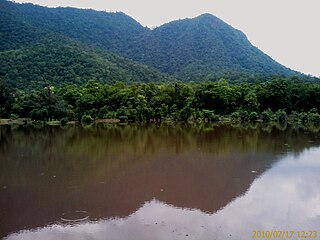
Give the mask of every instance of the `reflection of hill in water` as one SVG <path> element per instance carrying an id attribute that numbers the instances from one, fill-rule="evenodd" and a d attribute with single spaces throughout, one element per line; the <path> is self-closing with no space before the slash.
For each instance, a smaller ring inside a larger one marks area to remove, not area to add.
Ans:
<path id="1" fill-rule="evenodd" d="M 117 127 L 113 126 L 107 128 L 83 130 L 79 128 L 57 129 L 50 128 L 41 130 L 25 129 L 6 131 L 2 129 L 0 164 L 0 186 L 6 186 L 6 189 L 1 189 L 0 200 L 1 217 L 7 220 L 1 222 L 1 235 L 5 235 L 10 231 L 16 231 L 25 227 L 32 228 L 46 225 L 60 219 L 62 213 L 77 210 L 88 210 L 91 219 L 95 219 L 126 216 L 137 210 L 140 206 L 154 198 L 181 208 L 196 208 L 202 211 L 213 213 L 247 190 L 257 175 L 262 174 L 280 154 L 288 150 L 298 152 L 309 146 L 318 144 L 314 135 L 304 133 L 298 134 L 294 131 L 279 131 L 275 129 L 270 133 L 260 130 L 234 128 L 223 126 L 212 129 L 157 126 L 146 127 L 132 126 Z"/>

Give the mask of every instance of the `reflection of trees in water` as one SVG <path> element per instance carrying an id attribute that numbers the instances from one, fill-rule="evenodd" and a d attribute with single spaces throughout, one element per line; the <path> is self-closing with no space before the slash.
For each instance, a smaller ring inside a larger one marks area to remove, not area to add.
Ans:
<path id="1" fill-rule="evenodd" d="M 198 126 L 176 125 L 131 125 L 99 125 L 88 130 L 73 126 L 65 129 L 54 127 L 40 129 L 22 128 L 2 133 L 1 140 L 7 138 L 1 161 L 0 176 L 0 184 L 8 185 L 7 196 L 12 190 L 12 197 L 8 203 L 0 201 L 4 216 L 22 219 L 20 224 L 39 226 L 58 220 L 62 211 L 86 209 L 91 217 L 98 218 L 125 216 L 135 211 L 141 204 L 154 198 L 179 207 L 197 208 L 209 212 L 214 212 L 245 192 L 256 177 L 266 171 L 279 155 L 287 151 L 299 153 L 305 148 L 319 145 L 319 136 L 301 129 L 287 128 L 284 132 L 275 126 L 269 127 L 258 125 L 236 126 L 203 124 Z M 36 216 L 33 223 L 30 223 L 30 215 Z M 252 174 L 253 169 L 258 174 Z"/>
<path id="2" fill-rule="evenodd" d="M 233 126 L 229 125 L 214 125 L 206 124 L 189 126 L 180 124 L 170 125 L 160 125 L 152 124 L 148 126 L 134 124 L 130 125 L 98 125 L 94 128 L 84 129 L 77 127 L 71 127 L 63 130 L 57 127 L 49 127 L 40 129 L 24 128 L 13 130 L 1 128 L 1 147 L 3 154 L 8 155 L 3 160 L 2 176 L 6 175 L 5 167 L 11 165 L 18 161 L 19 165 L 15 167 L 20 176 L 27 175 L 32 179 L 41 172 L 67 172 L 71 170 L 83 171 L 81 179 L 103 176 L 117 172 L 144 161 L 151 161 L 156 154 L 165 153 L 179 155 L 197 150 L 216 156 L 233 155 L 237 153 L 250 153 L 263 152 L 275 155 L 288 151 L 292 151 L 297 153 L 310 146 L 318 146 L 319 141 L 317 135 L 301 129 L 287 128 L 284 132 L 276 126 L 269 127 L 262 125 Z"/>
<path id="3" fill-rule="evenodd" d="M 5 154 L 5 152 L 9 149 L 6 149 L 10 146 L 10 142 L 12 138 L 11 132 L 11 128 L 8 126 L 0 126 L 0 146 L 1 156 Z"/>

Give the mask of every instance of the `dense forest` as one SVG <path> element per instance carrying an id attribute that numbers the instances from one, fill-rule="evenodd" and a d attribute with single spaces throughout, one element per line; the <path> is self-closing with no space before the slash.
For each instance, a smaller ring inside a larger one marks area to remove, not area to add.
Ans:
<path id="1" fill-rule="evenodd" d="M 86 9 L 64 8 L 49 8 L 28 4 L 20 4 L 4 0 L 0 0 L 0 118 L 10 119 L 25 118 L 37 121 L 47 121 L 56 120 L 65 123 L 69 121 L 78 121 L 88 124 L 97 119 L 118 119 L 123 122 L 176 121 L 218 121 L 224 119 L 236 121 L 298 121 L 306 123 L 319 124 L 320 95 L 320 86 L 319 79 L 301 74 L 287 68 L 276 62 L 251 44 L 243 33 L 210 14 L 204 14 L 196 18 L 179 20 L 165 24 L 152 30 L 142 26 L 135 20 L 123 13 L 111 13 Z"/>
<path id="2" fill-rule="evenodd" d="M 261 76 L 278 75 L 291 76 L 300 74 L 281 65 L 252 45 L 244 34 L 213 15 L 205 14 L 195 18 L 179 20 L 168 23 L 151 30 L 142 26 L 134 19 L 121 12 L 115 13 L 85 9 L 65 8 L 49 8 L 28 4 L 20 4 L 4 0 L 0 0 L 0 51 L 4 52 L 0 59 L 0 77 L 7 78 L 7 76 L 3 76 L 7 66 L 3 59 L 13 59 L 11 66 L 15 67 L 21 56 L 27 58 L 29 64 L 35 65 L 32 74 L 36 74 L 36 78 L 51 78 L 51 72 L 46 71 L 48 66 L 41 68 L 37 63 L 38 58 L 33 60 L 35 55 L 41 55 L 40 60 L 45 60 L 47 55 L 51 56 L 50 50 L 45 54 L 42 48 L 49 42 L 61 45 L 60 41 L 65 45 L 67 41 L 76 42 L 81 46 L 85 46 L 90 59 L 97 54 L 97 50 L 118 55 L 124 59 L 130 59 L 150 67 L 171 75 L 183 82 L 194 81 L 214 81 L 221 78 L 238 79 L 238 75 L 243 75 L 247 78 Z M 92 79 L 104 78 L 105 74 L 99 70 L 95 70 Z M 19 68 L 11 71 L 10 76 L 19 78 Z M 65 58 L 74 58 L 67 50 Z M 70 75 L 69 71 L 74 71 L 74 66 L 70 66 L 66 74 Z M 137 81 L 145 82 L 145 78 L 143 77 Z M 99 64 L 90 68 L 103 67 Z M 9 52 L 15 49 L 19 52 Z M 62 70 L 68 66 L 64 64 Z M 56 79 L 52 82 L 56 85 Z M 20 65 L 21 69 L 26 66 Z"/>
<path id="3" fill-rule="evenodd" d="M 246 122 L 251 121 L 275 121 L 284 122 L 289 120 L 306 123 L 320 124 L 320 116 L 317 111 L 320 107 L 320 84 L 314 83 L 305 83 L 302 79 L 295 77 L 293 78 L 280 78 L 262 83 L 251 83 L 231 84 L 222 79 L 216 82 L 188 83 L 177 82 L 173 83 L 140 83 L 126 84 L 119 82 L 112 84 L 102 84 L 92 80 L 82 85 L 67 84 L 56 87 L 49 85 L 40 90 L 25 91 L 12 89 L 2 80 L 0 84 L 0 118 L 29 118 L 42 121 L 57 120 L 64 122 L 76 120 L 88 124 L 97 119 L 119 119 L 124 122 L 129 121 L 147 122 L 152 121 L 219 121 L 226 117 L 230 120 Z"/>
<path id="4" fill-rule="evenodd" d="M 43 87 L 49 83 L 53 85 L 68 83 L 82 84 L 90 80 L 94 80 L 103 83 L 113 83 L 117 81 L 121 81 L 125 83 L 136 82 L 162 82 L 173 81 L 174 78 L 149 67 L 113 54 L 92 49 L 75 42 L 61 39 L 52 39 L 43 44 L 38 44 L 34 46 L 13 50 L 4 51 L 0 52 L 0 77 L 13 87 L 21 89 L 31 89 Z"/>

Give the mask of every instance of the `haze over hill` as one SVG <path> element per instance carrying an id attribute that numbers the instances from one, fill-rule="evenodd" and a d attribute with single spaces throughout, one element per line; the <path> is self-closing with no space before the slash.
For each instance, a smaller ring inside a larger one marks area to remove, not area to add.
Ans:
<path id="1" fill-rule="evenodd" d="M 0 0 L 0 77 L 12 82 L 17 80 L 22 87 L 24 81 L 42 81 L 47 80 L 54 83 L 69 82 L 84 82 L 89 79 L 95 79 L 101 82 L 122 81 L 126 82 L 137 81 L 145 82 L 152 81 L 169 81 L 175 78 L 184 81 L 216 80 L 221 77 L 230 78 L 237 76 L 245 76 L 298 75 L 298 73 L 289 69 L 278 63 L 252 45 L 241 31 L 235 29 L 213 15 L 205 14 L 195 18 L 174 21 L 151 30 L 142 26 L 136 21 L 123 13 L 110 13 L 98 11 L 69 8 L 49 8 L 28 4 L 18 4 L 4 0 Z"/>

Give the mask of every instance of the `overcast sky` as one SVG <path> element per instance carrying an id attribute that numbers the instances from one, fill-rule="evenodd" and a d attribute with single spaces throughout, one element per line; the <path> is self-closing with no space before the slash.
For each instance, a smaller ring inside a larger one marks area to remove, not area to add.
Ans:
<path id="1" fill-rule="evenodd" d="M 22 0 L 16 2 L 30 2 L 41 5 L 53 7 L 60 6 L 69 6 L 81 8 L 88 8 L 111 11 L 122 11 L 129 15 L 145 26 L 154 27 L 173 20 L 194 17 L 203 13 L 212 13 L 234 27 L 244 32 L 252 43 L 274 59 L 286 66 L 305 73 L 320 76 L 320 26 L 320 0 L 30 0 L 26 1 Z"/>

